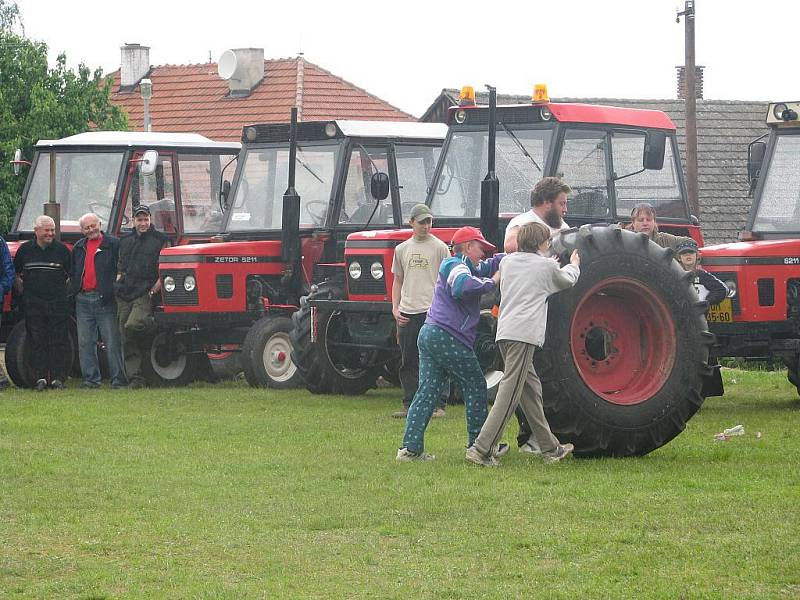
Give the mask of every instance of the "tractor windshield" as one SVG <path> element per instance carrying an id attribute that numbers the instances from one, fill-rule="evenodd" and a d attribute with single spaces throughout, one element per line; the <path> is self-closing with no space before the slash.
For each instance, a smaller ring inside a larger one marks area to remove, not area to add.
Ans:
<path id="1" fill-rule="evenodd" d="M 760 232 L 800 232 L 800 135 L 779 135 L 767 170 L 756 212 L 752 230 Z"/>
<path id="2" fill-rule="evenodd" d="M 248 148 L 240 165 L 240 173 L 236 187 L 232 192 L 232 201 L 226 231 L 280 230 L 282 225 L 283 196 L 288 184 L 289 151 L 287 147 Z M 296 162 L 296 189 L 301 199 L 300 228 L 310 228 L 323 225 L 327 214 L 339 151 L 339 144 L 310 145 L 304 144 L 297 147 Z"/>
<path id="3" fill-rule="evenodd" d="M 57 152 L 55 162 L 56 169 L 55 186 L 56 200 L 61 204 L 61 231 L 66 232 L 80 232 L 78 220 L 83 215 L 89 212 L 97 213 L 103 223 L 107 223 L 109 218 L 123 161 L 123 151 L 109 152 Z M 16 230 L 26 232 L 33 231 L 34 220 L 43 213 L 43 204 L 49 201 L 50 193 L 50 156 L 47 152 L 37 153 L 34 162 L 27 193 L 23 199 L 23 204 Z"/>
<path id="4" fill-rule="evenodd" d="M 450 140 L 436 186 L 432 194 L 431 207 L 436 217 L 455 217 L 478 218 L 480 214 L 480 194 L 481 182 L 487 171 L 487 151 L 488 135 L 486 131 L 465 131 L 454 133 Z M 545 163 L 552 137 L 552 129 L 520 129 L 498 128 L 496 140 L 496 172 L 500 183 L 500 213 L 519 213 L 530 209 L 530 192 L 536 182 L 545 175 Z"/>

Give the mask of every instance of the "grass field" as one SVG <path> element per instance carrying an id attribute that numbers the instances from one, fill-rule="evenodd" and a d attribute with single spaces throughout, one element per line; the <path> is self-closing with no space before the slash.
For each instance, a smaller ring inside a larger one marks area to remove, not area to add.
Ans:
<path id="1" fill-rule="evenodd" d="M 33 393 L 9 390 L 0 394 L 0 598 L 800 598 L 800 400 L 783 373 L 731 371 L 726 371 L 727 397 L 710 399 L 676 440 L 642 459 L 572 460 L 550 467 L 512 450 L 499 469 L 480 469 L 463 461 L 465 437 L 463 407 L 449 407 L 447 417 L 431 423 L 426 446 L 438 459 L 428 464 L 396 464 L 394 458 L 404 423 L 387 415 L 399 405 L 399 389 L 373 391 L 361 398 L 312 396 L 304 391 L 275 392 L 234 385 L 167 390 Z M 747 435 L 724 442 L 714 441 L 713 434 L 741 422 Z M 516 425 L 505 436 L 512 442 Z"/>

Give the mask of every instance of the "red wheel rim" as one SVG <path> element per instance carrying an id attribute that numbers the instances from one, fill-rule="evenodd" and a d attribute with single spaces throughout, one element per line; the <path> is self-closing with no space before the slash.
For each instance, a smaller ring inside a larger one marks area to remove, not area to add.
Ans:
<path id="1" fill-rule="evenodd" d="M 586 293 L 575 311 L 570 331 L 572 355 L 581 378 L 592 391 L 609 402 L 620 405 L 635 405 L 647 400 L 661 389 L 673 367 L 676 349 L 674 322 L 669 310 L 650 287 L 635 279 L 619 277 L 598 283 Z"/>

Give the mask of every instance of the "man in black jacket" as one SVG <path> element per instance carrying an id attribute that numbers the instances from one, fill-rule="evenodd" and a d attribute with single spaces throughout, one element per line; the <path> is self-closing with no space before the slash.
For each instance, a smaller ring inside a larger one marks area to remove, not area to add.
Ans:
<path id="1" fill-rule="evenodd" d="M 49 386 L 55 389 L 63 388 L 67 373 L 66 357 L 70 354 L 67 330 L 69 307 L 67 284 L 71 268 L 71 255 L 69 249 L 55 238 L 55 223 L 51 217 L 41 216 L 34 221 L 34 238 L 20 245 L 14 259 L 14 265 L 17 275 L 16 288 L 22 294 L 22 302 L 25 318 L 26 342 L 26 358 L 32 368 L 35 391 L 44 391 Z"/>
<path id="2" fill-rule="evenodd" d="M 147 335 L 153 331 L 152 300 L 153 296 L 160 291 L 161 283 L 158 274 L 158 262 L 160 250 L 168 244 L 168 238 L 152 226 L 149 206 L 139 205 L 133 211 L 134 231 L 121 238 L 115 290 L 118 308 L 118 319 L 122 342 L 127 376 L 132 388 L 142 388 L 145 383 L 142 373 L 142 355 Z"/>
<path id="3" fill-rule="evenodd" d="M 97 390 L 101 385 L 101 376 L 97 352 L 98 331 L 105 342 L 112 387 L 117 389 L 127 384 L 125 376 L 117 317 L 117 310 L 113 288 L 116 277 L 119 252 L 119 239 L 102 232 L 100 219 L 96 214 L 88 213 L 80 218 L 79 223 L 85 237 L 76 242 L 73 249 L 72 271 L 70 280 L 72 293 L 75 298 L 79 356 L 84 388 Z"/>

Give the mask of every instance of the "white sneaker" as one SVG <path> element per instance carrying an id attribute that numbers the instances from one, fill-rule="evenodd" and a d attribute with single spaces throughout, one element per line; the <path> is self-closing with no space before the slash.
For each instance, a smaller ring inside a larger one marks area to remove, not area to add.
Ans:
<path id="1" fill-rule="evenodd" d="M 526 454 L 534 455 L 538 456 L 541 455 L 541 451 L 536 442 L 532 440 L 530 440 L 518 448 L 520 452 Z"/>
<path id="2" fill-rule="evenodd" d="M 493 456 L 487 456 L 478 451 L 474 446 L 470 446 L 466 451 L 465 458 L 467 461 L 480 466 L 489 467 L 497 467 L 498 463 Z"/>
<path id="3" fill-rule="evenodd" d="M 574 448 L 573 444 L 568 443 L 558 446 L 554 452 L 544 457 L 544 464 L 554 464 L 569 456 L 573 452 Z"/>
<path id="4" fill-rule="evenodd" d="M 431 461 L 435 459 L 435 456 L 431 454 L 423 452 L 421 453 L 414 453 L 410 451 L 406 448 L 402 448 L 398 450 L 396 457 L 396 461 L 401 462 L 427 461 Z"/>

